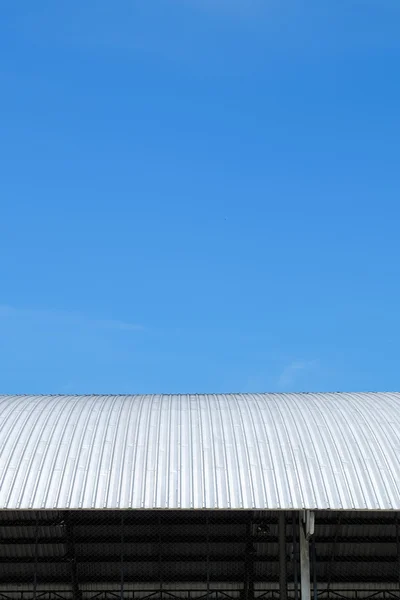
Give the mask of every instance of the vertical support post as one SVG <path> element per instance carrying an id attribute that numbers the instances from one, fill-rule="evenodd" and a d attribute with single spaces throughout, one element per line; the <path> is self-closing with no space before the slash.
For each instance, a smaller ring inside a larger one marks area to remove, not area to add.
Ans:
<path id="1" fill-rule="evenodd" d="M 33 591 L 33 599 L 36 600 L 37 596 L 37 578 L 38 556 L 38 543 L 39 531 L 38 518 L 38 514 L 36 511 L 35 530 L 35 545 L 34 566 L 34 570 Z"/>
<path id="2" fill-rule="evenodd" d="M 73 525 L 71 521 L 71 517 L 69 512 L 65 512 L 64 515 L 64 520 L 63 520 L 65 527 L 67 546 L 67 555 L 70 562 L 70 567 L 71 583 L 73 595 L 73 598 L 77 600 L 81 600 L 82 596 L 80 591 L 77 570 L 77 565 L 75 548 L 73 528 Z"/>
<path id="3" fill-rule="evenodd" d="M 292 524 L 293 546 L 293 566 L 294 588 L 294 600 L 298 600 L 299 596 L 298 591 L 298 565 L 297 558 L 298 560 L 297 535 L 297 517 L 298 515 L 296 511 L 293 511 L 292 518 Z"/>
<path id="4" fill-rule="evenodd" d="M 301 600 L 311 600 L 310 595 L 310 566 L 309 547 L 309 543 L 306 537 L 305 531 L 302 523 L 300 521 L 300 570 Z"/>
<path id="5" fill-rule="evenodd" d="M 162 561 L 162 526 L 160 513 L 158 513 L 158 517 L 157 521 L 158 527 L 158 574 L 159 582 L 160 590 L 159 588 L 160 598 L 163 598 L 163 571 L 162 566 L 163 568 Z"/>
<path id="6" fill-rule="evenodd" d="M 300 515 L 300 568 L 301 590 L 301 600 L 311 600 L 310 581 L 310 557 L 309 540 L 314 532 L 314 512 L 308 511 L 303 511 Z"/>
<path id="7" fill-rule="evenodd" d="M 254 560 L 253 562 L 254 550 L 255 550 L 252 541 L 252 521 L 251 517 L 252 513 L 249 513 L 248 520 L 246 526 L 246 537 L 245 560 L 245 593 L 244 595 L 246 600 L 254 600 Z"/>
<path id="8" fill-rule="evenodd" d="M 396 536 L 397 556 L 397 567 L 398 577 L 399 595 L 400 593 L 400 538 L 399 517 L 399 513 L 397 513 L 396 516 Z"/>
<path id="9" fill-rule="evenodd" d="M 287 575 L 286 552 L 286 515 L 284 511 L 281 511 L 279 514 L 278 534 L 279 542 L 279 584 L 280 600 L 287 600 Z"/>
<path id="10" fill-rule="evenodd" d="M 125 599 L 124 598 L 124 541 L 125 543 L 124 536 L 125 533 L 124 528 L 124 512 L 122 509 L 121 514 L 121 530 L 120 535 L 121 533 L 120 544 L 120 596 L 121 600 Z"/>
<path id="11" fill-rule="evenodd" d="M 207 511 L 206 516 L 206 542 L 207 540 L 206 547 L 206 576 L 207 596 L 207 600 L 209 600 L 210 594 L 210 537 L 209 516 Z"/>

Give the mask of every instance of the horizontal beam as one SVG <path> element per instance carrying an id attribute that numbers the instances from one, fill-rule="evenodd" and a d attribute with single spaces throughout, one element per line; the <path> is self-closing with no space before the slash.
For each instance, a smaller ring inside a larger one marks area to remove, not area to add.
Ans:
<path id="1" fill-rule="evenodd" d="M 218 511 L 200 510 L 193 514 L 189 511 L 163 510 L 144 511 L 136 510 L 127 510 L 124 517 L 125 525 L 135 524 L 140 525 L 148 524 L 157 527 L 161 515 L 161 523 L 167 525 L 204 525 L 207 514 L 209 524 L 214 526 L 223 525 L 245 525 L 251 522 L 255 525 L 262 523 L 268 525 L 278 525 L 278 516 L 255 517 L 251 511 L 234 511 L 230 512 L 222 511 L 222 515 L 218 516 Z M 316 528 L 320 525 L 336 526 L 338 521 L 338 514 L 342 525 L 371 525 L 392 526 L 396 524 L 396 512 L 386 517 L 387 513 L 379 517 L 368 517 L 367 510 L 365 518 L 346 516 L 346 513 L 335 513 L 329 517 L 320 517 L 316 511 Z M 73 510 L 68 511 L 75 526 L 120 525 L 120 511 L 106 511 Z M 36 527 L 36 521 L 33 510 L 26 514 L 32 515 L 31 519 L 18 518 L 6 520 L 0 518 L 0 528 L 7 527 Z M 63 516 L 56 515 L 54 519 L 40 518 L 40 511 L 38 511 L 39 516 L 38 525 L 51 527 L 65 525 Z M 285 521 L 291 525 L 291 516 Z"/>
<path id="2" fill-rule="evenodd" d="M 186 554 L 180 555 L 174 555 L 168 554 L 161 557 L 161 564 L 166 563 L 182 563 L 205 562 L 239 563 L 243 562 L 243 554 L 233 555 L 190 555 Z M 69 563 L 72 558 L 67 555 L 63 556 L 41 556 L 37 557 L 33 556 L 0 557 L 0 564 L 31 564 L 36 562 L 42 564 Z M 335 563 L 396 563 L 398 559 L 397 555 L 387 556 L 373 556 L 369 555 L 363 556 L 347 556 L 335 555 Z M 77 565 L 91 563 L 119 563 L 121 559 L 119 555 L 95 555 L 91 554 L 85 556 L 77 555 L 76 560 Z M 160 554 L 147 556 L 142 554 L 134 555 L 125 554 L 124 559 L 124 563 L 156 563 L 160 562 Z M 278 555 L 256 555 L 252 554 L 252 561 L 258 563 L 275 563 L 280 561 Z M 333 561 L 331 555 L 324 556 L 318 555 L 318 563 L 325 563 Z"/>
<path id="3" fill-rule="evenodd" d="M 161 523 L 167 525 L 205 525 L 207 514 L 209 524 L 216 525 L 247 525 L 250 521 L 257 524 L 261 519 L 253 519 L 251 513 L 245 511 L 232 512 L 227 516 L 218 516 L 218 512 L 206 511 L 187 512 L 151 510 L 147 511 L 124 511 L 124 525 L 152 525 L 156 527 Z M 75 526 L 83 526 L 120 525 L 121 511 L 77 511 L 70 511 L 70 517 Z M 0 528 L 7 527 L 36 527 L 35 512 L 31 510 L 28 514 L 33 518 L 0 519 Z M 51 519 L 41 517 L 38 510 L 38 525 L 54 527 L 65 525 L 64 516 L 58 515 Z M 261 521 L 266 524 L 277 524 L 277 517 L 266 518 Z"/>
<path id="4" fill-rule="evenodd" d="M 177 591 L 165 590 L 159 588 L 152 590 L 147 589 L 145 590 L 136 589 L 132 590 L 125 590 L 125 597 L 131 599 L 140 594 L 142 598 L 155 600 L 163 598 L 167 600 L 171 600 L 175 599 L 180 600 L 193 598 L 193 589 L 187 590 L 181 589 Z M 375 600 L 384 598 L 388 600 L 400 600 L 400 595 L 393 590 L 377 589 L 363 590 L 362 596 L 363 600 Z M 118 598 L 115 593 L 121 591 L 114 588 L 87 590 L 83 591 L 85 599 L 99 600 L 109 598 Z M 37 592 L 42 600 L 48 599 L 49 600 L 60 599 L 71 600 L 71 589 L 58 589 L 53 591 L 45 590 L 39 588 Z M 340 589 L 332 591 L 328 590 L 323 590 L 319 593 L 321 598 L 337 598 L 342 600 L 348 598 L 355 598 L 360 590 L 348 589 Z M 216 589 L 211 587 L 208 594 L 218 598 L 236 600 L 243 591 L 243 587 L 235 589 L 230 588 L 226 590 L 218 588 Z M 279 590 L 273 589 L 257 589 L 255 592 L 255 599 L 260 598 L 271 598 L 279 599 Z M 16 600 L 15 589 L 0 589 L 0 598 L 10 600 Z M 32 600 L 32 591 L 24 590 L 18 590 L 18 600 Z M 195 590 L 195 599 L 199 593 L 201 599 L 205 600 L 208 595 L 206 590 Z M 293 592 L 289 595 L 293 598 Z"/>
<path id="5" fill-rule="evenodd" d="M 330 544 L 334 541 L 339 544 L 359 544 L 372 543 L 397 544 L 396 537 L 385 536 L 373 537 L 372 536 L 359 536 L 339 537 L 331 536 L 317 537 L 315 540 L 317 546 L 320 544 Z M 161 543 L 188 544 L 207 544 L 207 535 L 165 535 L 161 534 Z M 74 536 L 74 540 L 75 544 L 111 544 L 120 542 L 120 535 L 109 535 L 87 536 L 89 535 Z M 215 544 L 245 544 L 246 542 L 244 535 L 209 535 L 209 542 Z M 158 533 L 153 535 L 126 535 L 124 539 L 126 544 L 139 544 L 160 543 L 160 536 Z M 35 536 L 17 538 L 13 537 L 0 539 L 2 545 L 35 544 Z M 278 536 L 264 535 L 255 535 L 250 537 L 250 541 L 254 544 L 272 543 L 278 543 Z M 65 544 L 65 537 L 57 537 L 52 537 L 38 538 L 38 544 L 44 545 Z M 293 543 L 293 536 L 286 536 L 286 543 Z"/>
<path id="6" fill-rule="evenodd" d="M 366 594 L 370 597 L 380 594 L 389 594 L 394 597 L 396 593 L 398 594 L 397 590 L 391 587 L 385 588 L 380 583 L 378 588 L 370 585 L 366 587 L 344 587 L 324 588 L 323 586 L 319 592 L 324 597 L 328 592 L 333 595 L 350 593 L 354 595 L 356 592 Z M 175 595 L 187 593 L 197 593 L 201 594 L 207 588 L 196 587 L 196 590 L 191 587 L 179 587 L 175 589 L 169 589 L 168 586 L 160 588 L 159 581 L 156 585 L 153 581 L 154 588 L 136 586 L 130 592 L 134 591 L 136 593 L 152 595 L 155 594 Z M 210 593 L 217 592 L 223 594 L 228 594 L 243 591 L 243 586 L 223 588 L 219 582 L 218 586 L 210 586 Z M 259 585 L 255 591 L 258 594 L 266 593 L 279 595 L 279 587 L 270 587 L 270 585 L 264 588 Z M 113 587 L 104 586 L 97 590 L 90 590 L 86 589 L 84 593 L 109 592 L 115 592 L 115 588 L 112 581 L 107 583 Z M 66 586 L 65 588 L 60 587 L 56 590 L 52 591 L 46 590 L 50 593 L 71 593 L 70 587 Z M 5 586 L 0 586 L 0 593 L 16 593 L 16 590 L 9 589 Z M 24 589 L 22 583 L 18 593 L 31 593 L 29 589 Z M 96 582 L 92 580 L 89 582 L 87 579 L 86 584 Z M 227 584 L 226 581 L 221 584 Z"/>
<path id="7" fill-rule="evenodd" d="M 333 593 L 332 586 L 341 585 L 346 586 L 349 590 L 351 584 L 389 585 L 398 583 L 398 576 L 390 577 L 373 577 L 369 576 L 357 577 L 352 577 L 344 578 L 335 578 L 331 580 L 330 585 L 331 594 Z M 80 587 L 96 584 L 96 585 L 104 583 L 114 586 L 119 590 L 120 580 L 120 576 L 105 576 L 100 574 L 95 577 L 80 577 Z M 204 574 L 189 577 L 177 576 L 168 576 L 168 580 L 164 580 L 166 584 L 177 584 L 204 583 Z M 62 577 L 58 576 L 45 576 L 38 574 L 38 590 L 41 584 L 52 584 L 70 586 L 69 576 Z M 243 584 L 244 572 L 240 572 L 232 576 L 216 577 L 210 574 L 210 582 L 222 584 L 231 583 Z M 151 584 L 159 587 L 159 582 L 153 578 L 125 576 L 125 584 Z M 24 582 L 20 575 L 7 577 L 3 575 L 0 578 L 0 584 L 3 588 L 7 585 L 12 586 L 18 585 L 21 586 Z M 261 577 L 259 576 L 254 577 L 253 581 L 258 584 L 275 583 L 279 582 L 278 574 L 275 576 L 270 574 Z M 324 586 L 327 582 L 324 580 L 319 580 L 319 589 L 323 590 Z M 288 583 L 292 583 L 292 579 L 288 579 Z"/>

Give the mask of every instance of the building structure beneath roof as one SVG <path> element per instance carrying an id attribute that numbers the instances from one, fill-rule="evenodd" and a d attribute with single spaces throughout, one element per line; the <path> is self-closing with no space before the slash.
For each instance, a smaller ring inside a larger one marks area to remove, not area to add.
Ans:
<path id="1" fill-rule="evenodd" d="M 107 396 L 0 396 L 0 599 L 78 599 L 197 600 L 204 599 L 273 600 L 400 599 L 400 393 L 329 393 L 325 394 L 270 394 Z"/>

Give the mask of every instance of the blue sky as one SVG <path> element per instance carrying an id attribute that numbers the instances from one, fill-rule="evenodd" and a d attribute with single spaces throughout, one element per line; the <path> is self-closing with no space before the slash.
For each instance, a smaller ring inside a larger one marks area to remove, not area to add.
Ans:
<path id="1" fill-rule="evenodd" d="M 0 387 L 2 393 L 110 393 L 400 389 L 400 251 L 399 230 L 400 208 L 400 3 L 396 0 L 279 1 L 275 0 L 110 0 L 61 1 L 3 0 L 0 9 L 1 88 Z"/>

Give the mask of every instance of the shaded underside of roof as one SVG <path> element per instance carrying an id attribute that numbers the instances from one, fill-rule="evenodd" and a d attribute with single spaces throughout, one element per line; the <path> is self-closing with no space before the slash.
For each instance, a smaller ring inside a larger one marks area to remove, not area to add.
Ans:
<path id="1" fill-rule="evenodd" d="M 71 589 L 71 579 L 75 579 L 81 590 L 107 590 L 119 594 L 122 568 L 125 590 L 135 590 L 135 598 L 141 598 L 140 590 L 154 591 L 169 590 L 183 598 L 188 598 L 187 590 L 191 590 L 191 598 L 196 598 L 195 589 L 200 590 L 198 596 L 204 599 L 208 581 L 211 589 L 222 589 L 239 599 L 244 597 L 232 592 L 243 589 L 250 583 L 254 586 L 256 598 L 268 589 L 276 589 L 280 575 L 279 536 L 284 533 L 286 553 L 286 577 L 288 588 L 292 590 L 299 572 L 299 513 L 294 511 L 284 513 L 283 530 L 278 511 L 177 511 L 171 510 L 149 511 L 83 511 L 0 511 L 0 591 L 24 588 L 32 592 L 33 582 L 37 583 L 37 594 L 45 589 L 54 591 Z M 317 511 L 311 557 L 320 595 L 331 587 L 347 591 L 338 597 L 349 597 L 349 590 L 367 590 L 390 589 L 399 590 L 398 512 Z"/>
<path id="2" fill-rule="evenodd" d="M 400 510 L 400 393 L 328 393 L 324 394 L 271 394 L 107 396 L 0 396 L 0 509 L 237 509 Z"/>

